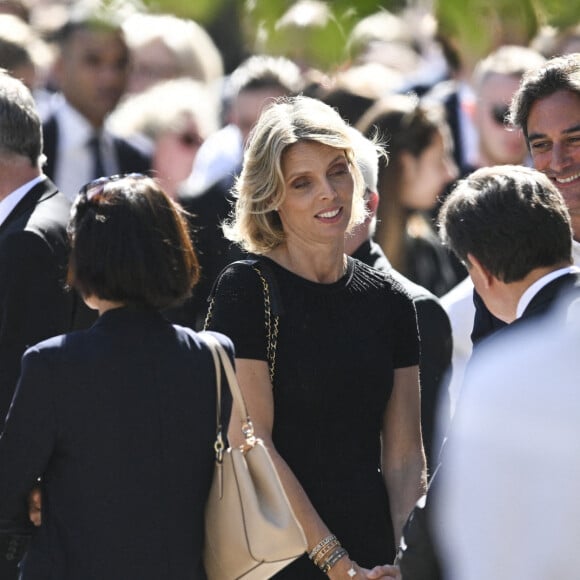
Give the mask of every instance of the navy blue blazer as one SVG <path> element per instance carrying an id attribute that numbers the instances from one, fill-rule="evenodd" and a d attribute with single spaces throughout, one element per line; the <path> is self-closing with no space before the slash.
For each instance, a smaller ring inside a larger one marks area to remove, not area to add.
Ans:
<path id="1" fill-rule="evenodd" d="M 188 580 L 205 578 L 202 561 L 204 507 L 212 477 L 214 461 L 213 445 L 216 432 L 214 366 L 210 351 L 193 330 L 172 325 L 156 311 L 122 308 L 105 312 L 90 329 L 49 339 L 28 350 L 23 358 L 23 370 L 0 443 L 0 532 L 20 532 L 28 530 L 26 496 L 38 477 L 42 477 L 42 526 L 33 531 L 30 547 L 22 562 L 23 580 Z M 233 345 L 225 336 L 216 335 L 233 359 Z M 226 412 L 229 416 L 229 398 L 226 392 Z"/>

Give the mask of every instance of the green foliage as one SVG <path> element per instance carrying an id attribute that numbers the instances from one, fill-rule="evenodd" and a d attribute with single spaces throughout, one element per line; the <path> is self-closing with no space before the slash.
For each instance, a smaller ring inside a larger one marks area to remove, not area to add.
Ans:
<path id="1" fill-rule="evenodd" d="M 246 52 L 268 52 L 274 54 L 283 54 L 311 62 L 324 70 L 338 65 L 348 59 L 346 40 L 353 27 L 359 19 L 383 8 L 395 12 L 409 5 L 421 5 L 429 0 L 327 0 L 333 16 L 327 23 L 316 30 L 289 28 L 285 29 L 277 24 L 288 9 L 294 4 L 294 0 L 141 0 L 151 9 L 158 12 L 170 12 L 182 17 L 191 17 L 211 29 L 213 23 L 224 22 L 237 27 Z M 477 57 L 488 52 L 493 47 L 502 42 L 524 42 L 534 35 L 539 25 L 546 23 L 556 26 L 568 26 L 580 21 L 580 0 L 432 0 L 442 31 L 454 37 L 461 48 Z M 226 36 L 221 42 L 234 41 Z"/>
<path id="2" fill-rule="evenodd" d="M 144 3 L 152 12 L 171 13 L 183 18 L 190 18 L 202 24 L 206 25 L 210 23 L 226 3 L 226 0 L 143 0 Z"/>

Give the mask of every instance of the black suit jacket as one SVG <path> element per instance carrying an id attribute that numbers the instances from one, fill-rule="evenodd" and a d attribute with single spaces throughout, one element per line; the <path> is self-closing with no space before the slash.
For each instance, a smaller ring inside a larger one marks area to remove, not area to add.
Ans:
<path id="1" fill-rule="evenodd" d="M 151 168 L 151 159 L 133 146 L 127 141 L 118 137 L 114 137 L 114 147 L 120 174 L 131 173 L 148 173 Z M 55 116 L 51 116 L 43 124 L 44 153 L 48 159 L 43 170 L 51 179 L 54 179 L 56 163 L 57 164 L 59 131 L 57 120 Z"/>
<path id="2" fill-rule="evenodd" d="M 31 543 L 22 565 L 26 580 L 205 580 L 201 558 L 204 507 L 213 473 L 214 459 L 216 386 L 213 361 L 209 349 L 192 330 L 174 326 L 154 311 L 121 307 L 104 313 L 90 329 L 52 338 L 29 349 L 23 359 L 23 370 L 0 444 L 0 531 L 28 531 L 26 496 L 38 476 L 42 477 L 42 525 L 33 532 Z M 222 335 L 216 335 L 233 358 L 233 345 Z M 230 398 L 224 389 L 224 417 L 229 417 Z"/>
<path id="3" fill-rule="evenodd" d="M 410 294 L 416 309 L 420 344 L 421 418 L 424 445 L 429 469 L 436 465 L 441 442 L 436 440 L 437 435 L 436 431 L 439 408 L 449 409 L 448 381 L 452 354 L 452 337 L 450 321 L 438 298 L 426 289 L 414 283 L 392 268 L 380 246 L 374 242 L 366 241 L 352 256 L 373 267 L 391 274 Z"/>
<path id="4" fill-rule="evenodd" d="M 73 329 L 76 295 L 64 290 L 68 249 L 66 229 L 70 208 L 69 202 L 50 180 L 45 180 L 28 192 L 0 227 L 0 429 L 9 406 L 20 371 L 20 359 L 26 348 L 45 338 Z"/>

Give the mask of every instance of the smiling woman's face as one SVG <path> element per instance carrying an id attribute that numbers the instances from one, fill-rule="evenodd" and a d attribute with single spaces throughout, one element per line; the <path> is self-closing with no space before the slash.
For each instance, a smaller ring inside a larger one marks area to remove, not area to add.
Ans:
<path id="1" fill-rule="evenodd" d="M 282 159 L 282 170 L 284 178 L 285 198 L 279 209 L 279 215 L 289 243 L 296 238 L 306 242 L 317 243 L 343 238 L 351 217 L 354 183 L 345 151 L 312 141 L 303 141 L 290 146 L 285 152 Z"/>

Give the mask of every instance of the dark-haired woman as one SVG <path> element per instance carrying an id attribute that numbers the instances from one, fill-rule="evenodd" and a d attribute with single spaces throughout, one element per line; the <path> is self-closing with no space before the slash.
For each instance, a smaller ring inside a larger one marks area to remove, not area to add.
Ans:
<path id="1" fill-rule="evenodd" d="M 205 579 L 201 557 L 204 507 L 212 476 L 215 429 L 215 386 L 212 356 L 195 332 L 169 323 L 158 312 L 188 295 L 198 276 L 197 261 L 180 208 L 148 177 L 134 175 L 100 180 L 84 187 L 75 201 L 69 227 L 72 246 L 68 281 L 79 290 L 86 302 L 100 313 L 97 321 L 90 329 L 50 339 L 30 348 L 24 356 L 22 374 L 0 442 L 0 532 L 29 532 L 27 496 L 39 477 L 42 494 L 42 523 L 33 532 L 29 548 L 21 564 L 21 579 L 95 580 L 120 579 L 126 580 Z M 219 341 L 233 354 L 232 342 L 218 334 Z"/>
<path id="2" fill-rule="evenodd" d="M 444 117 L 444 112 L 436 106 L 423 104 L 416 97 L 409 95 L 391 95 L 375 103 L 360 120 L 357 127 L 365 136 L 371 136 L 378 132 L 386 141 L 389 159 L 381 159 L 379 170 L 379 185 L 380 203 L 377 215 L 377 227 L 374 238 L 381 246 L 394 268 L 414 282 L 428 289 L 437 296 L 441 296 L 457 284 L 466 274 L 465 270 L 439 241 L 430 216 L 438 202 L 438 197 L 457 176 L 457 169 L 452 158 L 451 134 Z"/>

